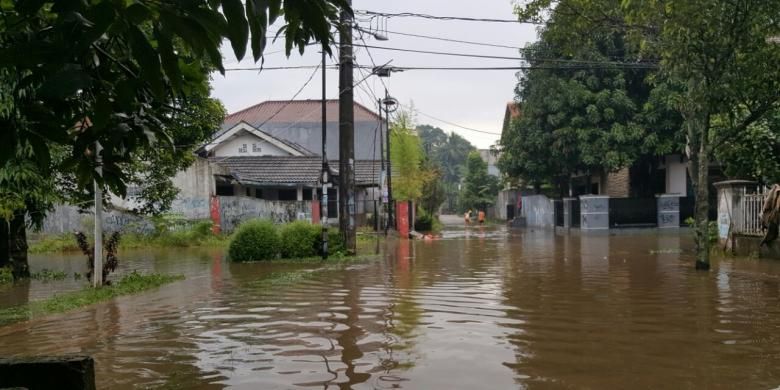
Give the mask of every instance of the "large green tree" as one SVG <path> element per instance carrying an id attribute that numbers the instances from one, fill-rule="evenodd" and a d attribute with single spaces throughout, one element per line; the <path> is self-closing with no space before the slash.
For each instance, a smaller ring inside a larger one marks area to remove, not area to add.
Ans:
<path id="1" fill-rule="evenodd" d="M 681 133 L 684 137 L 689 161 L 689 172 L 696 196 L 696 268 L 709 269 L 708 215 L 709 211 L 709 168 L 714 153 L 728 143 L 744 138 L 754 125 L 759 124 L 777 107 L 780 96 L 780 47 L 767 41 L 780 32 L 780 2 L 760 0 L 733 1 L 729 0 L 532 0 L 516 7 L 520 18 L 540 20 L 550 13 L 568 15 L 572 19 L 564 26 L 586 37 L 591 30 L 604 28 L 622 34 L 639 49 L 640 58 L 658 58 L 659 70 L 652 75 L 653 87 L 663 89 L 661 93 L 652 92 L 668 107 L 673 107 L 682 120 Z"/>
<path id="2" fill-rule="evenodd" d="M 768 43 L 768 38 L 780 33 L 780 2 L 760 0 L 665 0 L 643 1 L 626 0 L 623 5 L 628 25 L 654 26 L 652 34 L 642 31 L 641 37 L 646 51 L 658 55 L 661 59 L 660 77 L 681 86 L 680 92 L 675 95 L 678 110 L 684 119 L 684 127 L 690 164 L 689 171 L 696 195 L 696 269 L 709 269 L 710 242 L 708 238 L 709 187 L 709 170 L 714 151 L 725 144 L 746 136 L 752 126 L 766 119 L 768 113 L 777 108 L 780 94 L 780 46 Z"/>
<path id="3" fill-rule="evenodd" d="M 418 125 L 417 130 L 426 154 L 432 167 L 437 171 L 439 179 L 435 187 L 431 189 L 438 195 L 443 193 L 448 211 L 454 211 L 458 197 L 458 185 L 462 179 L 468 154 L 476 149 L 468 140 L 455 133 L 447 133 L 440 128 L 428 125 Z"/>
<path id="4" fill-rule="evenodd" d="M 418 200 L 422 197 L 425 184 L 432 179 L 433 173 L 423 167 L 424 156 L 420 138 L 416 133 L 414 124 L 413 111 L 402 110 L 397 113 L 390 130 L 391 134 L 390 151 L 390 157 L 393 173 L 393 199 L 398 200 Z"/>
<path id="5" fill-rule="evenodd" d="M 584 6 L 585 1 L 560 1 L 550 13 L 549 22 L 541 33 L 539 41 L 523 51 L 533 68 L 520 74 L 516 93 L 523 110 L 522 118 L 514 121 L 502 135 L 499 165 L 503 171 L 520 178 L 537 188 L 544 183 L 553 184 L 563 196 L 571 186 L 570 179 L 576 173 L 597 173 L 629 167 L 643 155 L 659 155 L 681 150 L 680 144 L 675 142 L 676 124 L 673 117 L 659 120 L 667 106 L 652 93 L 653 86 L 649 77 L 654 63 L 643 58 L 638 45 L 632 42 L 628 34 L 609 23 L 589 25 L 583 23 L 581 12 L 573 12 L 574 6 Z M 598 10 L 599 18 L 609 20 L 620 17 L 618 0 L 599 0 Z M 537 1 L 525 8 L 518 8 L 518 13 L 524 18 L 535 16 Z"/>
<path id="6" fill-rule="evenodd" d="M 202 97 L 210 69 L 224 70 L 219 48 L 224 39 L 229 41 L 237 58 L 243 58 L 249 47 L 255 61 L 261 60 L 267 40 L 268 26 L 279 21 L 278 36 L 284 39 L 288 56 L 294 47 L 301 51 L 312 42 L 319 42 L 328 53 L 333 39 L 331 32 L 342 9 L 351 12 L 345 0 L 271 1 L 248 0 L 138 1 L 85 0 L 21 1 L 0 0 L 0 129 L 0 166 L 4 189 L 19 189 L 15 196 L 0 195 L 0 210 L 8 210 L 0 224 L 11 225 L 10 229 L 0 228 L 0 241 L 6 242 L 6 231 L 12 243 L 23 241 L 24 225 L 9 223 L 42 214 L 51 204 L 50 196 L 40 203 L 36 194 L 47 191 L 55 159 L 58 172 L 73 177 L 75 191 L 90 193 L 93 179 L 110 192 L 123 196 L 129 183 L 151 177 L 138 172 L 155 172 L 138 165 L 138 158 L 148 158 L 150 163 L 163 154 L 147 153 L 155 148 L 175 148 L 175 127 L 196 98 Z M 34 166 L 41 178 L 19 175 L 17 166 Z M 97 174 L 96 143 L 102 145 L 101 159 L 102 174 Z M 165 188 L 157 188 L 157 195 L 171 196 Z"/>

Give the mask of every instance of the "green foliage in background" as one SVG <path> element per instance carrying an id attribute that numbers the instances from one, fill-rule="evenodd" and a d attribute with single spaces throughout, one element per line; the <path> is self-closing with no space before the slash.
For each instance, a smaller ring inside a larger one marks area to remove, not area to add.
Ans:
<path id="1" fill-rule="evenodd" d="M 400 201 L 407 200 L 418 200 L 422 195 L 422 190 L 425 183 L 430 178 L 430 174 L 422 169 L 423 154 L 420 139 L 414 131 L 414 120 L 412 111 L 399 111 L 391 127 L 391 138 L 390 157 L 393 175 L 393 198 Z"/>
<path id="2" fill-rule="evenodd" d="M 497 177 L 488 174 L 487 165 L 481 157 L 479 152 L 474 151 L 469 154 L 466 166 L 466 171 L 460 194 L 459 205 L 461 211 L 471 209 L 475 212 L 478 210 L 484 210 L 495 203 L 500 184 Z"/>
<path id="3" fill-rule="evenodd" d="M 231 239 L 228 252 L 230 260 L 239 262 L 252 261 L 269 260 L 277 258 L 280 252 L 280 240 L 278 231 L 271 221 L 255 219 L 243 222 L 238 228 Z"/>
<path id="4" fill-rule="evenodd" d="M 421 140 L 423 149 L 427 157 L 427 162 L 436 173 L 438 180 L 429 181 L 423 190 L 424 195 L 429 198 L 422 201 L 430 203 L 422 206 L 430 212 L 434 212 L 443 201 L 448 211 L 454 211 L 457 206 L 458 194 L 458 185 L 462 179 L 468 154 L 476 149 L 468 140 L 453 132 L 448 134 L 440 128 L 428 125 L 418 125 L 417 132 Z"/>
<path id="5" fill-rule="evenodd" d="M 319 251 L 316 244 L 321 240 L 322 230 L 321 225 L 314 225 L 306 221 L 296 221 L 284 225 L 280 230 L 280 253 L 282 258 L 298 258 L 311 257 L 317 255 Z"/>
<path id="6" fill-rule="evenodd" d="M 716 159 L 724 165 L 726 173 L 729 177 L 751 179 L 766 184 L 780 183 L 780 110 L 775 110 L 749 126 L 744 131 L 739 133 L 728 142 L 724 143 L 716 149 Z"/>

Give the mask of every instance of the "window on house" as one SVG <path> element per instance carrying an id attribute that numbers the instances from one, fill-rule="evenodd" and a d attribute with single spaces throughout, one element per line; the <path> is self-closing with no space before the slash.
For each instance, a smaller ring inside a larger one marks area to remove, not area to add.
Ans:
<path id="1" fill-rule="evenodd" d="M 216 195 L 219 196 L 234 196 L 234 189 L 233 185 L 227 184 L 217 184 L 216 189 Z"/>
<path id="2" fill-rule="evenodd" d="M 329 217 L 338 217 L 338 188 L 328 188 L 328 213 Z"/>
<path id="3" fill-rule="evenodd" d="M 252 195 L 251 188 L 245 188 L 245 193 L 247 197 L 251 197 Z"/>
<path id="4" fill-rule="evenodd" d="M 255 190 L 255 198 L 262 199 L 263 199 L 263 190 L 258 188 L 256 189 Z"/>
<path id="5" fill-rule="evenodd" d="M 256 143 L 254 143 L 253 142 L 252 147 L 253 145 L 252 150 L 255 153 L 260 153 L 261 151 L 260 145 Z"/>
<path id="6" fill-rule="evenodd" d="M 247 144 L 242 144 L 242 145 L 238 150 L 239 153 L 247 153 Z"/>
<path id="7" fill-rule="evenodd" d="M 306 200 L 314 200 L 312 197 L 312 190 L 310 189 L 303 189 L 303 199 Z"/>
<path id="8" fill-rule="evenodd" d="M 278 190 L 278 200 L 283 201 L 292 201 L 297 200 L 297 190 L 293 189 L 282 189 Z"/>

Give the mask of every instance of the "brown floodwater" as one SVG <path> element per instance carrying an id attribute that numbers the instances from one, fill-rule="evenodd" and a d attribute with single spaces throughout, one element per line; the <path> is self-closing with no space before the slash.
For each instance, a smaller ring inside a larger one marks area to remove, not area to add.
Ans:
<path id="1" fill-rule="evenodd" d="M 151 292 L 120 298 L 68 313 L 0 327 L 0 356 L 16 356 L 76 353 L 94 356 L 99 388 L 198 388 L 287 389 L 292 388 L 355 389 L 670 388 L 721 388 L 768 389 L 780 386 L 780 262 L 745 259 L 719 260 L 710 273 L 694 272 L 690 239 L 672 234 L 568 236 L 546 232 L 474 227 L 466 230 L 451 227 L 441 240 L 382 244 L 384 254 L 371 261 L 337 266 L 293 266 L 228 263 L 220 250 L 177 250 L 122 253 L 120 273 L 136 269 L 185 274 L 187 278 Z M 65 281 L 27 284 L 0 291 L 0 305 L 5 306 L 81 287 L 84 281 Z M 85 264 L 82 256 L 34 256 L 32 270 L 44 268 L 81 272 Z"/>

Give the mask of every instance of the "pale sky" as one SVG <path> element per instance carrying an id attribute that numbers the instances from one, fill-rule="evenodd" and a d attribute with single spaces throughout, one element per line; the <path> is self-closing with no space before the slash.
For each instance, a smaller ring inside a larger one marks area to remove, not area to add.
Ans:
<path id="1" fill-rule="evenodd" d="M 466 130 L 431 118 L 425 114 L 460 125 L 489 132 L 500 133 L 506 103 L 513 99 L 516 76 L 515 70 L 466 71 L 410 70 L 392 74 L 390 78 L 383 78 L 390 95 L 407 105 L 412 101 L 418 113 L 416 119 L 418 124 L 430 124 L 461 135 L 480 148 L 487 148 L 500 137 Z M 518 57 L 519 53 L 516 49 L 479 46 L 397 35 L 391 32 L 398 32 L 503 45 L 523 47 L 536 39 L 536 27 L 524 24 L 434 20 L 409 17 L 387 18 L 388 41 L 378 41 L 366 33 L 364 37 L 367 45 L 420 50 L 429 50 L 497 56 Z M 213 81 L 213 95 L 221 100 L 230 113 L 266 100 L 289 100 L 313 73 L 312 69 L 280 70 L 229 72 L 224 76 L 215 73 Z M 475 18 L 514 19 L 512 0 L 416 0 L 375 1 L 353 0 L 353 9 L 393 13 L 408 12 L 441 16 L 459 16 Z M 521 61 L 447 56 L 369 49 L 377 66 L 389 62 L 394 66 L 519 66 Z M 321 60 L 318 48 L 313 45 L 301 56 L 294 52 L 289 59 L 282 53 L 270 53 L 283 49 L 283 41 L 268 45 L 264 67 L 317 65 Z M 297 99 L 321 99 L 321 74 L 318 70 L 309 85 L 298 95 Z M 228 43 L 223 49 L 226 68 L 255 67 L 250 54 L 240 63 L 236 62 Z M 337 99 L 338 81 L 338 70 L 327 70 L 327 94 L 329 99 Z M 375 99 L 359 88 L 355 88 L 355 100 L 376 111 Z M 376 76 L 371 76 L 362 85 L 378 95 L 384 95 L 384 86 Z M 373 65 L 365 49 L 356 46 L 356 64 Z M 357 70 L 354 74 L 355 83 L 366 75 Z M 363 44 L 355 32 L 354 45 Z M 361 26 L 369 27 L 368 22 L 360 22 Z M 335 63 L 334 59 L 328 59 L 329 64 Z"/>

